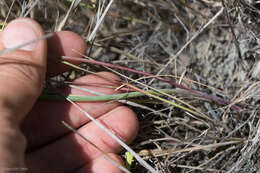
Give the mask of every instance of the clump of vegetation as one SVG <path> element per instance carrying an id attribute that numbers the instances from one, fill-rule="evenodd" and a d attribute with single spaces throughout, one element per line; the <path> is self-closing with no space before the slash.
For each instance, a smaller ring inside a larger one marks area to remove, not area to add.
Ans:
<path id="1" fill-rule="evenodd" d="M 31 0 L 15 1 L 6 0 L 0 1 L 1 13 L 0 21 L 3 26 L 10 21 L 19 17 L 30 17 L 40 22 L 48 34 L 62 29 L 74 31 L 81 35 L 88 44 L 88 50 L 86 56 L 96 60 L 91 62 L 84 62 L 78 67 L 55 78 L 55 80 L 64 81 L 72 80 L 90 71 L 95 72 L 101 71 L 108 67 L 122 77 L 123 82 L 119 84 L 127 87 L 140 95 L 141 99 L 130 99 L 127 94 L 113 99 L 116 100 L 128 99 L 127 103 L 137 112 L 140 123 L 140 131 L 131 148 L 159 172 L 255 172 L 260 170 L 260 162 L 258 158 L 260 154 L 260 33 L 260 2 L 256 0 L 233 0 L 229 1 L 213 0 L 174 1 L 168 0 L 122 0 L 118 1 L 106 0 L 62 0 L 58 1 L 46 0 Z M 131 172 L 147 172 L 138 162 L 134 161 L 131 165 Z"/>

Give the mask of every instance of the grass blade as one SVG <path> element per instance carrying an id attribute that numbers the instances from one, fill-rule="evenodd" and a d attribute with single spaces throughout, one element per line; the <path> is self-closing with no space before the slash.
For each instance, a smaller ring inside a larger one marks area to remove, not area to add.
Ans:
<path id="1" fill-rule="evenodd" d="M 79 102 L 98 101 L 109 101 L 126 99 L 144 96 L 147 95 L 141 92 L 128 92 L 130 93 L 125 93 L 109 95 L 101 95 L 98 93 L 91 93 L 99 96 L 88 96 L 70 95 L 63 95 L 60 93 L 59 95 L 58 93 L 52 94 L 43 93 L 40 97 L 40 99 L 47 100 L 60 101 L 64 101 L 67 99 L 71 99 L 69 100 Z M 174 89 L 162 89 L 164 90 L 159 90 L 161 91 L 170 94 L 177 94 L 175 93 L 179 92 Z M 149 91 L 145 91 L 149 94 L 158 95 L 163 95 L 159 93 L 152 90 L 147 90 Z M 75 88 L 74 86 L 73 88 Z M 89 92 L 88 90 L 87 92 Z M 78 90 L 78 87 L 77 88 Z"/>
<path id="2" fill-rule="evenodd" d="M 118 163 L 105 152 L 102 150 L 97 146 L 89 140 L 83 135 L 73 128 L 67 123 L 64 121 L 62 121 L 63 125 L 70 130 L 81 137 L 82 138 L 89 143 L 99 151 L 103 154 L 104 154 L 105 159 L 112 163 L 113 164 L 121 170 L 126 173 L 130 173 L 130 171 L 122 166 Z"/>
<path id="3" fill-rule="evenodd" d="M 99 14 L 97 14 L 98 18 L 97 23 L 96 21 L 96 25 L 95 27 L 91 33 L 91 34 L 88 39 L 89 42 L 93 40 L 95 38 L 96 34 L 96 33 L 98 29 L 102 23 L 104 19 L 104 18 L 106 15 L 109 9 L 114 1 L 115 0 L 110 0 L 110 1 L 103 13 L 101 17 L 99 19 Z"/>
<path id="4" fill-rule="evenodd" d="M 124 148 L 131 153 L 140 164 L 152 173 L 157 173 L 155 169 L 153 168 L 146 162 L 134 151 L 121 140 L 118 137 L 105 127 L 99 122 L 90 115 L 85 111 L 78 105 L 69 99 L 67 97 L 67 100 L 81 112 L 88 118 L 92 121 L 99 127 L 103 130 L 111 137 L 115 140 Z"/>
<path id="5" fill-rule="evenodd" d="M 48 34 L 47 34 L 34 40 L 30 41 L 14 47 L 12 48 L 7 49 L 0 51 L 0 55 L 3 55 L 11 52 L 26 46 L 42 40 L 45 39 L 52 37 L 54 34 L 55 33 L 50 33 Z"/>
<path id="6" fill-rule="evenodd" d="M 90 59 L 84 59 L 75 57 L 71 57 L 63 56 L 62 59 L 67 60 L 71 60 L 80 62 L 84 62 L 94 64 L 101 65 L 107 67 L 124 70 L 146 76 L 152 76 L 157 79 L 164 82 L 168 83 L 171 85 L 176 87 L 187 91 L 190 93 L 195 94 L 202 97 L 216 102 L 223 105 L 230 105 L 230 108 L 237 111 L 237 112 L 242 113 L 243 111 L 239 106 L 232 104 L 231 103 L 231 102 L 225 100 L 219 97 L 212 95 L 210 95 L 206 93 L 192 89 L 186 87 L 170 80 L 166 79 L 161 77 L 155 76 L 149 73 L 140 71 L 117 65 L 101 62 Z"/>

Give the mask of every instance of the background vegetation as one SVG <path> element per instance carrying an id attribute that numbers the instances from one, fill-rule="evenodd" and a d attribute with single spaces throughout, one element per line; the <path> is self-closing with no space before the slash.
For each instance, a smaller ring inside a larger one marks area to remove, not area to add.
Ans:
<path id="1" fill-rule="evenodd" d="M 178 105 L 187 106 L 199 114 L 195 114 L 154 98 L 148 97 L 129 101 L 130 106 L 137 112 L 140 123 L 140 132 L 131 147 L 136 152 L 159 172 L 256 172 L 260 170 L 260 81 L 260 2 L 256 0 L 152 0 L 116 0 L 112 3 L 108 0 L 87 0 L 75 1 L 73 5 L 71 0 L 0 0 L 1 15 L 0 20 L 2 25 L 18 17 L 31 17 L 41 23 L 47 34 L 61 29 L 70 30 L 79 34 L 85 39 L 89 46 L 86 55 L 98 61 L 119 65 L 156 75 L 175 82 L 191 90 L 176 89 L 174 95 L 162 97 Z M 156 78 L 152 77 L 139 80 L 144 85 L 131 83 L 145 91 L 149 86 L 158 89 L 174 89 L 177 88 Z M 60 81 L 71 80 L 86 73 L 78 70 L 74 70 L 54 78 Z M 84 63 L 80 66 L 94 72 L 103 71 L 104 67 Z M 131 164 L 131 172 L 148 172 L 137 161 Z M 139 79 L 142 75 L 122 70 L 116 70 L 120 73 L 132 79 Z M 198 91 L 210 95 L 210 98 L 193 92 Z M 242 112 L 231 108 L 232 104 L 240 108 Z M 217 102 L 213 95 L 222 98 L 222 102 Z M 130 82 L 128 78 L 121 78 L 125 82 Z M 103 13 L 104 21 L 100 20 Z M 123 158 L 125 151 L 121 151 Z M 107 7 L 108 12 L 104 13 Z"/>

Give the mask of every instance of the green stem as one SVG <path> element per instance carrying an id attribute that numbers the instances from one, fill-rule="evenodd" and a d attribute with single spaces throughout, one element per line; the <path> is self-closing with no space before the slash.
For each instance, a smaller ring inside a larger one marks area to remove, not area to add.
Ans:
<path id="1" fill-rule="evenodd" d="M 82 102 L 95 101 L 105 101 L 120 100 L 138 97 L 144 96 L 146 95 L 140 92 L 128 92 L 130 93 L 125 93 L 110 95 L 92 96 L 88 96 L 70 95 L 64 95 L 59 93 L 51 94 L 43 93 L 40 97 L 40 99 L 44 100 L 57 101 L 66 101 L 66 99 L 70 99 L 72 101 Z M 180 93 L 181 91 L 174 89 L 162 89 L 161 92 L 164 92 L 169 94 L 173 94 Z M 149 90 L 148 93 L 155 95 L 161 95 L 161 94 L 155 91 Z"/>

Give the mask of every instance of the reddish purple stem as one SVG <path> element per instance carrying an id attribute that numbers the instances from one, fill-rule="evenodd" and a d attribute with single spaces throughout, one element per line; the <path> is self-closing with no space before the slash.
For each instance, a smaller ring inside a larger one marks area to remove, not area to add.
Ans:
<path id="1" fill-rule="evenodd" d="M 61 59 L 68 60 L 82 62 L 83 62 L 100 65 L 113 68 L 119 69 L 135 73 L 145 76 L 152 76 L 157 79 L 164 82 L 168 83 L 171 85 L 176 87 L 187 91 L 193 94 L 195 94 L 207 99 L 211 100 L 223 105 L 228 105 L 232 104 L 230 102 L 216 96 L 212 95 L 210 95 L 206 93 L 192 89 L 186 87 L 170 80 L 166 79 L 161 77 L 155 76 L 149 73 L 136 70 L 125 67 L 118 65 L 111 64 L 103 62 L 101 62 L 93 60 L 86 59 L 74 57 L 65 57 L 65 56 Z M 240 113 L 244 112 L 243 111 L 240 107 L 233 104 L 229 107 L 232 107 L 230 108 L 237 111 Z"/>

